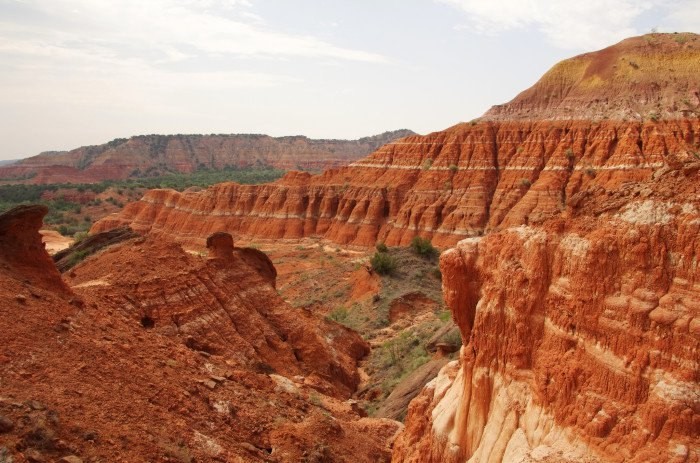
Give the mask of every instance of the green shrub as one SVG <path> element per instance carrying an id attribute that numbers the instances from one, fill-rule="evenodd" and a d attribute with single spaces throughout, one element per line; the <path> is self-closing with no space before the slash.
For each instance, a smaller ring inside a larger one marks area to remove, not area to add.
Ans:
<path id="1" fill-rule="evenodd" d="M 453 173 L 456 173 L 458 170 L 458 166 L 454 164 L 452 164 L 449 166 L 449 170 Z"/>
<path id="2" fill-rule="evenodd" d="M 425 159 L 422 165 L 422 169 L 425 170 L 429 170 L 432 166 L 433 160 L 429 158 L 428 158 L 426 159 Z"/>
<path id="3" fill-rule="evenodd" d="M 334 310 L 330 313 L 329 314 L 327 318 L 336 322 L 341 323 L 342 323 L 347 319 L 348 315 L 348 311 L 346 308 L 342 307 L 338 307 L 338 308 Z"/>
<path id="4" fill-rule="evenodd" d="M 397 268 L 397 264 L 396 259 L 387 253 L 383 252 L 376 252 L 372 258 L 370 259 L 370 263 L 374 271 L 381 275 L 389 275 L 393 273 Z"/>
<path id="5" fill-rule="evenodd" d="M 417 236 L 411 241 L 410 247 L 413 252 L 421 256 L 430 258 L 439 255 L 439 250 L 433 246 L 430 240 Z"/>
<path id="6" fill-rule="evenodd" d="M 75 233 L 73 237 L 74 239 L 74 244 L 77 244 L 84 240 L 86 237 L 87 239 L 88 233 L 85 231 L 81 231 L 76 233 Z"/>
<path id="7" fill-rule="evenodd" d="M 388 248 L 384 242 L 378 242 L 376 245 L 376 250 L 379 252 L 385 253 L 388 252 Z"/>

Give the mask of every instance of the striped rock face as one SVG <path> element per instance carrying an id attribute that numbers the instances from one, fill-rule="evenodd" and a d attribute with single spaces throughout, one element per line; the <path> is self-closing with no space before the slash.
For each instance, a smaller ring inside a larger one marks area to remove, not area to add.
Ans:
<path id="1" fill-rule="evenodd" d="M 315 176 L 292 172 L 276 183 L 264 185 L 219 184 L 199 192 L 178 192 L 171 190 L 151 190 L 140 201 L 128 205 L 120 214 L 108 217 L 94 225 L 93 233 L 129 224 L 135 230 L 166 235 L 182 242 L 201 245 L 211 233 L 222 230 L 245 236 L 276 239 L 321 236 L 338 243 L 371 246 L 379 240 L 391 245 L 406 245 L 416 234 L 431 238 L 437 246 L 450 246 L 465 238 L 512 226 L 537 223 L 561 213 L 582 193 L 601 190 L 614 191 L 622 185 L 648 178 L 659 169 L 694 159 L 700 132 L 700 119 L 655 122 L 592 122 L 588 121 L 490 122 L 463 124 L 426 136 L 414 136 L 386 145 L 368 157 L 347 167 Z"/>
<path id="2" fill-rule="evenodd" d="M 656 34 L 626 40 L 605 50 L 560 62 L 535 85 L 506 105 L 495 107 L 484 116 L 493 124 L 492 136 L 471 145 L 472 152 L 492 153 L 494 161 L 472 165 L 482 170 L 481 187 L 460 204 L 477 204 L 480 193 L 490 198 L 488 213 L 473 217 L 488 233 L 465 239 L 441 256 L 443 292 L 464 340 L 459 360 L 447 365 L 410 405 L 405 430 L 394 447 L 394 462 L 696 462 L 700 461 L 700 364 L 700 275 L 697 268 L 700 255 L 700 144 L 697 115 L 698 79 L 700 51 L 694 34 Z M 611 118 L 603 123 L 568 122 L 572 108 L 579 119 Z M 629 122 L 635 117 L 648 122 Z"/>

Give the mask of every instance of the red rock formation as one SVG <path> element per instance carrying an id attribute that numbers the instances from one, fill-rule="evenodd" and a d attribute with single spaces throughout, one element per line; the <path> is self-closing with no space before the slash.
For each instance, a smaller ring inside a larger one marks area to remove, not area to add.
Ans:
<path id="1" fill-rule="evenodd" d="M 0 168 L 0 178 L 29 183 L 92 183 L 107 180 L 122 180 L 134 175 L 155 176 L 170 172 L 189 173 L 201 168 L 220 169 L 227 167 L 250 167 L 271 166 L 282 170 L 299 169 L 318 170 L 345 165 L 370 153 L 386 143 L 413 134 L 410 130 L 398 130 L 356 140 L 314 140 L 301 136 L 281 137 L 275 138 L 264 135 L 158 135 L 137 136 L 126 139 L 117 139 L 102 145 L 82 147 L 66 152 L 50 152 L 31 157 Z"/>
<path id="2" fill-rule="evenodd" d="M 264 185 L 219 184 L 199 192 L 176 192 L 172 190 L 151 190 L 140 201 L 127 205 L 121 213 L 105 218 L 94 225 L 92 233 L 127 224 L 139 232 L 149 232 L 203 247 L 205 237 L 217 230 L 264 238 L 297 238 L 314 234 L 339 243 L 370 246 L 379 240 L 391 245 L 405 245 L 418 234 L 431 238 L 436 245 L 449 246 L 466 237 L 519 224 L 534 223 L 560 213 L 568 199 L 580 191 L 598 186 L 607 188 L 645 178 L 661 166 L 694 159 L 693 153 L 700 152 L 700 119 L 678 121 L 618 122 L 553 121 L 539 122 L 490 122 L 460 125 L 425 137 L 415 136 L 385 146 L 370 156 L 347 167 L 316 176 L 292 172 L 276 183 Z"/>
<path id="3" fill-rule="evenodd" d="M 657 178 L 611 190 L 590 190 L 585 205 L 570 210 L 571 217 L 554 218 L 537 227 L 523 226 L 464 241 L 441 257 L 445 298 L 468 344 L 462 349 L 460 360 L 444 370 L 411 406 L 405 432 L 396 447 L 395 462 L 520 461 L 699 461 L 700 397 L 700 281 L 695 263 L 700 255 L 700 184 L 697 179 L 700 162 L 657 174 Z"/>
<path id="4" fill-rule="evenodd" d="M 277 293 L 274 286 L 275 269 L 265 254 L 257 250 L 234 248 L 231 235 L 217 232 L 208 239 L 210 260 L 187 254 L 178 245 L 161 243 L 153 239 L 142 242 L 129 242 L 115 246 L 89 259 L 69 273 L 68 281 L 79 294 L 91 297 L 127 314 L 134 320 L 167 335 L 176 335 L 194 349 L 225 356 L 236 365 L 273 371 L 288 377 L 304 375 L 307 383 L 329 395 L 348 398 L 359 382 L 356 363 L 370 348 L 357 334 L 342 326 L 325 320 L 304 310 L 290 308 Z"/>
<path id="5" fill-rule="evenodd" d="M 628 40 L 608 49 L 569 60 L 554 67 L 540 82 L 505 106 L 492 108 L 486 119 L 568 118 L 567 104 L 587 117 L 612 116 L 619 120 L 604 122 L 610 136 L 595 139 L 575 135 L 558 164 L 550 164 L 521 186 L 529 192 L 519 196 L 514 185 L 499 192 L 507 207 L 494 214 L 501 227 L 484 237 L 470 237 L 442 255 L 443 293 L 465 342 L 459 360 L 447 365 L 411 404 L 405 430 L 396 443 L 393 462 L 650 462 L 700 462 L 700 356 L 700 280 L 698 274 L 700 218 L 700 146 L 696 116 L 657 123 L 625 123 L 619 119 L 643 115 L 651 107 L 657 108 L 659 117 L 678 116 L 678 98 L 689 92 L 697 96 L 697 79 L 687 75 L 699 68 L 697 36 L 689 35 L 683 40 L 657 34 Z M 577 171 L 580 147 L 598 151 Z M 674 131 L 680 143 L 664 144 Z M 538 126 L 555 126 L 562 122 L 540 122 Z M 547 146 L 552 138 L 541 137 L 541 146 Z M 677 73 L 680 79 L 662 80 Z"/>
<path id="6" fill-rule="evenodd" d="M 45 207 L 25 207 L 0 216 L 0 390 L 0 458 L 10 461 L 177 461 L 284 462 L 318 458 L 372 462 L 389 459 L 389 447 L 401 425 L 396 422 L 363 418 L 344 399 L 352 390 L 357 359 L 366 350 L 365 342 L 345 328 L 286 305 L 276 294 L 270 271 L 257 272 L 266 265 L 260 254 L 235 249 L 226 257 L 210 260 L 184 253 L 180 248 L 153 240 L 132 240 L 96 253 L 71 271 L 72 291 L 63 283 L 42 246 L 38 232 Z"/>
<path id="7" fill-rule="evenodd" d="M 43 223 L 43 218 L 48 212 L 47 206 L 34 205 L 32 206 L 18 206 L 0 215 L 0 261 L 8 275 L 26 284 L 61 293 L 67 293 L 68 291 L 46 250 L 39 231 Z"/>

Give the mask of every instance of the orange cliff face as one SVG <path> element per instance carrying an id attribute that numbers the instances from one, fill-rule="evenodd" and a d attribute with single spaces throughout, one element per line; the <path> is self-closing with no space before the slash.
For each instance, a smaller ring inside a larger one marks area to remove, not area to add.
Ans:
<path id="1" fill-rule="evenodd" d="M 441 256 L 444 295 L 465 340 L 459 359 L 446 367 L 410 406 L 406 429 L 395 446 L 394 462 L 532 461 L 585 462 L 700 462 L 700 363 L 700 275 L 696 266 L 700 255 L 700 161 L 677 169 L 659 170 L 653 179 L 627 184 L 613 190 L 589 190 L 567 216 L 554 218 L 538 226 L 519 226 L 483 237 L 464 240 Z"/>
<path id="2" fill-rule="evenodd" d="M 566 62 L 510 104 L 490 111 L 482 122 L 459 125 L 432 135 L 402 139 L 347 167 L 316 176 L 294 173 L 275 183 L 261 186 L 219 185 L 198 193 L 157 190 L 94 226 L 95 231 L 126 224 L 140 231 L 202 245 L 210 232 L 224 230 L 255 237 L 288 238 L 316 235 L 341 243 L 370 246 L 379 241 L 402 246 L 419 233 L 441 246 L 455 246 L 442 255 L 443 293 L 464 338 L 459 360 L 448 364 L 411 404 L 405 428 L 394 445 L 393 461 L 418 463 L 495 462 L 699 462 L 700 396 L 700 284 L 697 265 L 700 256 L 700 122 L 697 116 L 697 76 L 700 71 L 700 49 L 695 34 L 678 41 L 673 35 L 653 34 Z M 566 106 L 592 100 L 576 118 L 566 116 Z M 637 73 L 616 73 L 622 59 L 634 62 Z M 559 98 L 550 98 L 557 82 L 563 82 Z"/>
<path id="3" fill-rule="evenodd" d="M 181 193 L 171 190 L 151 190 L 140 201 L 128 205 L 117 215 L 109 216 L 93 225 L 92 234 L 126 224 L 138 231 L 159 234 L 184 242 L 202 245 L 209 234 L 222 230 L 250 237 L 295 239 L 306 236 L 321 236 L 338 243 L 371 246 L 379 240 L 391 245 L 406 245 L 416 234 L 431 238 L 437 246 L 450 246 L 464 238 L 516 225 L 536 223 L 561 213 L 569 200 L 579 192 L 592 188 L 613 189 L 622 184 L 644 179 L 663 166 L 691 160 L 700 150 L 700 119 L 667 121 L 626 122 L 554 121 L 487 122 L 460 125 L 426 136 L 414 136 L 386 145 L 368 157 L 347 167 L 329 171 L 317 176 L 301 173 L 290 173 L 278 182 L 262 185 L 219 184 L 202 191 Z"/>

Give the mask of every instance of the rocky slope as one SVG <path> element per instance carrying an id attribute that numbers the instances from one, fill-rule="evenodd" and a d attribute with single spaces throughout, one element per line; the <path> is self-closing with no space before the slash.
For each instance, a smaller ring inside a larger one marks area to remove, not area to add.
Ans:
<path id="1" fill-rule="evenodd" d="M 91 183 L 106 180 L 119 180 L 137 176 L 155 176 L 173 172 L 189 173 L 202 168 L 213 169 L 255 167 L 269 166 L 285 170 L 295 169 L 318 170 L 345 165 L 370 153 L 386 143 L 413 134 L 410 130 L 398 130 L 356 140 L 316 140 L 301 136 L 279 137 L 275 138 L 265 135 L 157 135 L 136 136 L 126 139 L 117 139 L 102 145 L 81 147 L 67 152 L 49 152 L 18 161 L 11 165 L 0 167 L 0 179 L 37 183 Z"/>
<path id="2" fill-rule="evenodd" d="M 616 120 L 680 119 L 700 116 L 700 84 L 697 77 L 700 48 L 700 38 L 697 34 L 685 33 L 670 34 L 653 34 L 630 38 L 608 48 L 562 61 L 549 70 L 535 85 L 520 94 L 507 104 L 495 106 L 485 114 L 484 119 L 495 120 L 514 120 L 582 119 L 593 120 L 611 119 Z"/>
<path id="3" fill-rule="evenodd" d="M 141 201 L 127 206 L 121 214 L 104 219 L 92 228 L 96 232 L 122 225 L 201 245 L 210 232 L 223 229 L 243 235 L 278 239 L 320 236 L 342 244 L 371 245 L 380 240 L 392 245 L 406 244 L 416 235 L 426 236 L 442 247 L 454 244 L 461 239 L 516 225 L 536 223 L 561 212 L 572 195 L 593 187 L 611 188 L 622 183 L 642 180 L 661 167 L 686 162 L 700 156 L 700 88 L 696 77 L 700 71 L 700 41 L 695 34 L 655 34 L 627 40 L 607 49 L 568 60 L 554 67 L 534 86 L 512 102 L 489 111 L 483 121 L 462 124 L 425 136 L 411 136 L 386 145 L 371 155 L 344 168 L 331 169 L 317 176 L 293 172 L 275 183 L 258 186 L 220 184 L 201 192 L 150 191 Z M 648 115 L 645 107 L 627 113 L 632 101 L 654 106 L 656 113 Z M 566 107 L 583 109 L 567 116 Z M 581 102 L 592 101 L 590 108 Z"/>
<path id="4" fill-rule="evenodd" d="M 356 385 L 356 361 L 367 351 L 364 341 L 347 329 L 285 304 L 274 289 L 275 270 L 259 251 L 234 248 L 230 234 L 214 235 L 209 243 L 211 260 L 185 253 L 178 247 L 152 239 L 136 238 L 94 254 L 70 271 L 66 285 L 43 249 L 39 233 L 44 207 L 25 207 L 0 215 L 0 344 L 0 457 L 4 461 L 29 462 L 166 461 L 172 462 L 217 461 L 243 462 L 334 461 L 379 461 L 389 458 L 389 447 L 400 425 L 394 421 L 363 418 L 346 399 Z"/>

